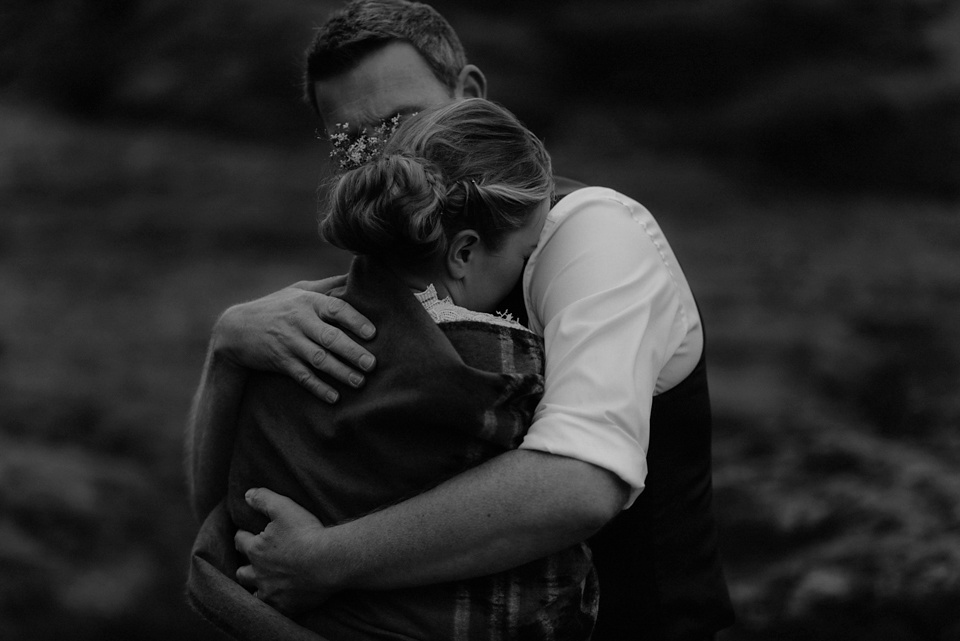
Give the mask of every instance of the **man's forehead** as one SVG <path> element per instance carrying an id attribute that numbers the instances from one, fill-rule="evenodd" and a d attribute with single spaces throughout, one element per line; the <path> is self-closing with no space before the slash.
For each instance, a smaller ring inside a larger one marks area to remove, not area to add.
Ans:
<path id="1" fill-rule="evenodd" d="M 408 43 L 396 42 L 388 45 L 368 55 L 355 67 L 334 77 L 316 81 L 314 87 L 320 114 L 327 129 L 338 123 L 347 123 L 351 128 L 378 124 L 398 114 L 406 115 L 448 102 L 453 99 L 450 90 L 439 81 L 420 54 Z"/>

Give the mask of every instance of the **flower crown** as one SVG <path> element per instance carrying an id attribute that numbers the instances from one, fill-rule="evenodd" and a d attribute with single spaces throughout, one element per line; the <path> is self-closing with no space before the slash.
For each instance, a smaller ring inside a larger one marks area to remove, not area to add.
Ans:
<path id="1" fill-rule="evenodd" d="M 332 146 L 330 157 L 338 163 L 339 171 L 344 172 L 355 169 L 382 155 L 383 149 L 386 143 L 400 125 L 401 119 L 401 114 L 397 114 L 390 119 L 382 121 L 380 125 L 370 130 L 364 129 L 358 136 L 349 136 L 349 123 L 338 123 L 334 125 L 335 133 L 330 134 L 329 139 Z"/>

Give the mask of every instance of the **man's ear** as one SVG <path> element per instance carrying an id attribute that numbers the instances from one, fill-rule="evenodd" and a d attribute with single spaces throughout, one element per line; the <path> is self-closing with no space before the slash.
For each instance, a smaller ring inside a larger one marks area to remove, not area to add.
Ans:
<path id="1" fill-rule="evenodd" d="M 455 98 L 486 98 L 487 86 L 485 76 L 477 66 L 470 64 L 466 64 L 459 74 L 455 94 Z"/>
<path id="2" fill-rule="evenodd" d="M 476 251 L 480 238 L 476 231 L 469 229 L 459 231 L 451 240 L 448 246 L 446 257 L 446 266 L 449 276 L 454 280 L 461 280 L 467 276 L 475 261 Z"/>

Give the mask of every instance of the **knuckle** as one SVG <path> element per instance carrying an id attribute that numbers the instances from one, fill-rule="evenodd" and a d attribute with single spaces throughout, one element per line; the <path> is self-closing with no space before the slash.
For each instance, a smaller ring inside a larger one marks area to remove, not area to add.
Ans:
<path id="1" fill-rule="evenodd" d="M 331 297 L 327 297 L 327 313 L 332 316 L 337 316 L 341 314 L 347 304 L 341 298 Z"/>
<path id="2" fill-rule="evenodd" d="M 311 359 L 311 364 L 316 368 L 320 368 L 327 359 L 328 355 L 326 351 L 322 349 L 318 349 L 314 354 Z"/>
<path id="3" fill-rule="evenodd" d="M 300 327 L 303 325 L 304 317 L 304 313 L 299 309 L 295 308 L 286 312 L 286 325 L 290 327 Z M 283 333 L 282 329 L 278 328 L 278 332 Z"/>
<path id="4" fill-rule="evenodd" d="M 308 387 L 312 380 L 310 373 L 304 370 L 301 370 L 294 373 L 293 377 L 301 386 Z"/>
<path id="5" fill-rule="evenodd" d="M 341 332 L 337 329 L 333 327 L 326 327 L 320 334 L 321 344 L 325 347 L 329 347 L 337 341 Z"/>
<path id="6" fill-rule="evenodd" d="M 274 353 L 278 352 L 280 347 L 285 341 L 287 336 L 284 327 L 279 323 L 274 323 L 265 328 L 264 333 L 265 339 L 264 343 L 267 350 Z"/>

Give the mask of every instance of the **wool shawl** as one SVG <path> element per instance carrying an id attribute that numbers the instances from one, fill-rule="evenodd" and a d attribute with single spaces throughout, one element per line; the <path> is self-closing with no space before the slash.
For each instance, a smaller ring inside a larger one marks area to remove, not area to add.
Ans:
<path id="1" fill-rule="evenodd" d="M 343 389 L 336 405 L 322 403 L 286 376 L 253 373 L 245 388 L 230 474 L 228 497 L 204 522 L 194 547 L 188 589 L 189 601 L 211 622 L 238 639 L 561 639 L 588 639 L 596 618 L 598 591 L 589 550 L 583 543 L 505 572 L 463 581 L 397 590 L 343 592 L 314 610 L 286 618 L 251 595 L 233 580 L 237 567 L 245 563 L 232 547 L 236 528 L 260 533 L 268 520 L 247 506 L 242 496 L 249 487 L 265 487 L 293 499 L 329 526 L 358 517 L 420 493 L 476 465 L 520 445 L 543 390 L 543 346 L 540 337 L 521 329 L 474 321 L 435 324 L 407 287 L 379 262 L 362 256 L 353 261 L 344 290 L 333 292 L 372 320 L 378 332 L 367 348 L 377 356 L 378 366 L 361 390 Z"/>

